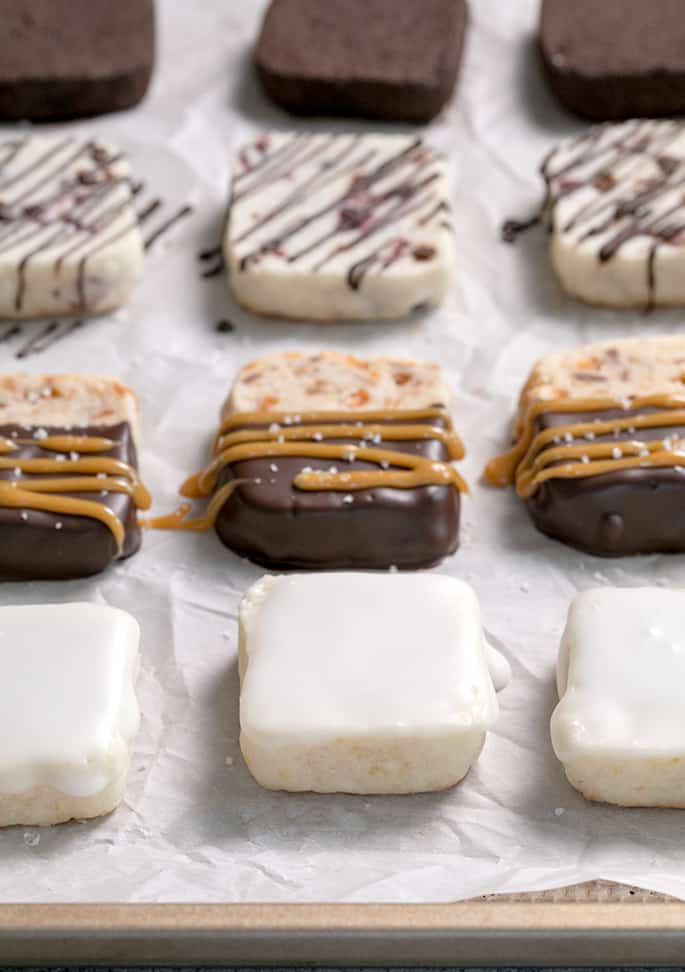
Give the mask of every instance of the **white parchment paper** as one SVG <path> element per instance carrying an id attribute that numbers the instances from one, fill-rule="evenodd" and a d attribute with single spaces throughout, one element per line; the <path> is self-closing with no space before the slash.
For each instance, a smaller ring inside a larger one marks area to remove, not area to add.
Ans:
<path id="1" fill-rule="evenodd" d="M 40 355 L 14 359 L 31 328 L 0 344 L 1 369 L 93 371 L 118 376 L 140 392 L 144 421 L 143 473 L 161 513 L 177 505 L 176 487 L 205 460 L 219 406 L 239 365 L 257 355 L 283 348 L 338 348 L 362 354 L 389 352 L 441 361 L 454 394 L 456 422 L 469 450 L 463 469 L 474 489 L 465 503 L 461 550 L 438 569 L 470 581 L 479 593 L 487 630 L 512 663 L 514 681 L 500 696 L 502 718 L 465 783 L 448 793 L 410 797 L 295 796 L 263 792 L 249 776 L 239 753 L 236 613 L 241 593 L 261 572 L 221 547 L 215 536 L 150 532 L 139 555 L 99 577 L 80 582 L 1 585 L 0 604 L 99 599 L 133 612 L 142 625 L 143 670 L 138 690 L 144 718 L 133 761 L 127 802 L 102 821 L 39 830 L 13 829 L 0 833 L 0 899 L 4 901 L 447 901 L 489 892 L 535 890 L 598 877 L 628 882 L 685 897 L 685 816 L 679 811 L 629 811 L 588 804 L 568 786 L 550 747 L 548 722 L 556 700 L 552 672 L 568 602 L 578 590 L 603 584 L 685 586 L 685 558 L 677 556 L 604 561 L 579 554 L 538 535 L 512 492 L 489 491 L 476 484 L 484 463 L 507 439 L 515 398 L 533 360 L 544 352 L 592 340 L 678 329 L 682 312 L 616 313 L 585 308 L 564 298 L 552 276 L 542 232 L 533 231 L 511 248 L 498 241 L 503 218 L 530 214 L 540 201 L 539 160 L 557 138 L 581 127 L 558 111 L 541 80 L 533 42 L 537 0 L 472 0 L 470 31 L 458 96 L 427 134 L 450 154 L 459 258 L 458 282 L 443 309 L 402 323 L 312 326 L 259 321 L 232 305 L 222 277 L 203 281 L 196 253 L 217 243 L 226 196 L 229 160 L 247 136 L 267 126 L 370 130 L 353 122 L 294 122 L 265 101 L 250 69 L 250 51 L 265 4 L 260 0 L 161 0 L 159 66 L 150 97 L 136 111 L 70 127 L 116 138 L 129 149 L 136 171 L 165 202 L 166 214 L 190 199 L 196 210 L 150 253 L 143 280 L 126 312 L 92 322 Z M 236 324 L 234 333 L 217 333 L 214 325 L 224 317 Z"/>

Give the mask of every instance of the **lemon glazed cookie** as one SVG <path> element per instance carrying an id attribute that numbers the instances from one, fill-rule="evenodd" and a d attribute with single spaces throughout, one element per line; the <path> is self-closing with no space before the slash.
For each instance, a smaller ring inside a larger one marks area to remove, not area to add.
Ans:
<path id="1" fill-rule="evenodd" d="M 498 714 L 478 602 L 472 588 L 454 578 L 432 574 L 396 574 L 334 573 L 263 577 L 245 595 L 240 608 L 241 746 L 246 763 L 258 783 L 269 789 L 370 794 L 413 793 L 443 789 L 458 783 L 473 765 Z"/>
<path id="2" fill-rule="evenodd" d="M 130 747 L 139 727 L 139 711 L 134 688 L 139 666 L 139 629 L 135 620 L 124 611 L 97 604 L 74 604 L 0 606 L 0 826 L 23 825 L 46 825 L 109 814 L 123 799 L 130 760 Z"/>
<path id="3" fill-rule="evenodd" d="M 685 712 L 682 702 L 682 688 L 685 678 L 685 592 L 660 588 L 604 588 L 582 592 L 572 602 L 559 654 L 557 679 L 560 701 L 551 719 L 552 744 L 571 784 L 588 799 L 626 806 L 685 807 Z"/>
<path id="4" fill-rule="evenodd" d="M 514 431 L 515 447 L 490 462 L 484 475 L 493 486 L 514 483 L 537 528 L 552 537 L 596 555 L 609 556 L 644 553 L 685 551 L 685 338 L 668 336 L 618 340 L 547 355 L 536 363 L 520 397 Z"/>

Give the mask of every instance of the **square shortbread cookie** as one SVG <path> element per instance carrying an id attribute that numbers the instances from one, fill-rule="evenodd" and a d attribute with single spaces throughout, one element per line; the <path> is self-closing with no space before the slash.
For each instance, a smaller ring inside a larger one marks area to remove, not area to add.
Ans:
<path id="1" fill-rule="evenodd" d="M 142 543 L 136 510 L 149 506 L 149 497 L 137 474 L 137 448 L 140 443 L 140 413 L 135 392 L 113 378 L 92 375 L 0 374 L 0 580 L 65 579 L 90 575 L 103 570 L 115 559 L 131 556 Z"/>
<path id="2" fill-rule="evenodd" d="M 550 354 L 535 363 L 521 394 L 515 422 L 515 446 L 489 463 L 485 476 L 494 486 L 514 482 L 537 528 L 546 534 L 597 556 L 685 551 L 685 402 L 684 387 L 685 337 L 668 335 L 613 340 Z"/>
<path id="3" fill-rule="evenodd" d="M 230 284 L 237 302 L 258 313 L 319 321 L 397 318 L 421 306 L 441 303 L 448 287 L 455 258 L 444 158 L 413 135 L 341 135 L 265 132 L 240 152 L 234 173 L 224 244 Z"/>
<path id="4" fill-rule="evenodd" d="M 25 135 L 0 143 L 0 316 L 6 318 L 27 318 L 51 315 L 98 314 L 118 307 L 125 303 L 142 269 L 143 245 L 132 195 L 129 165 L 125 157 L 112 144 L 65 135 Z"/>
<path id="5" fill-rule="evenodd" d="M 685 807 L 685 707 L 682 700 L 685 681 L 685 592 L 658 588 L 605 588 L 582 592 L 572 602 L 559 653 L 557 678 L 560 700 L 551 721 L 552 743 L 570 783 L 588 799 L 626 806 Z"/>
<path id="6" fill-rule="evenodd" d="M 546 209 L 551 229 L 551 257 L 562 286 L 570 294 L 592 304 L 614 307 L 649 307 L 655 305 L 681 305 L 685 303 L 685 206 L 682 189 L 685 172 L 685 127 L 682 121 L 632 120 L 621 124 L 594 127 L 581 135 L 564 139 L 546 158 L 541 169 L 547 188 Z"/>
<path id="7" fill-rule="evenodd" d="M 432 574 L 331 573 L 264 577 L 246 593 L 240 609 L 241 747 L 246 762 L 257 782 L 269 789 L 370 794 L 413 793 L 449 788 L 464 777 L 478 755 L 499 710 L 489 670 L 478 602 L 472 588 L 454 578 Z"/>
<path id="8" fill-rule="evenodd" d="M 365 359 L 326 350 L 318 353 L 283 352 L 259 358 L 241 368 L 222 412 L 222 431 L 217 437 L 213 462 L 221 463 L 214 487 L 218 491 L 239 483 L 222 504 L 215 521 L 217 533 L 226 546 L 270 568 L 323 569 L 416 568 L 434 564 L 457 548 L 460 510 L 460 483 L 450 461 L 463 456 L 463 447 L 451 423 L 448 390 L 439 364 L 387 357 Z M 307 470 L 320 478 L 312 490 L 300 489 L 298 477 Z M 416 476 L 412 483 L 405 479 L 413 464 Z M 374 480 L 354 484 L 357 474 Z"/>
<path id="9" fill-rule="evenodd" d="M 48 825 L 76 818 L 95 817 L 112 811 L 123 798 L 129 762 L 129 747 L 139 727 L 139 712 L 134 689 L 139 663 L 139 629 L 135 620 L 124 611 L 99 604 L 70 604 L 0 607 L 0 825 Z"/>

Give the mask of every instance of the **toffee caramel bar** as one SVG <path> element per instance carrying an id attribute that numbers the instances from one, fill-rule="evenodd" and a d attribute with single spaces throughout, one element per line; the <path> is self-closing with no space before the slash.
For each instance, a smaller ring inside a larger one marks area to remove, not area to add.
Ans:
<path id="1" fill-rule="evenodd" d="M 136 448 L 139 436 L 138 404 L 134 392 L 111 378 L 77 375 L 0 375 L 0 580 L 65 579 L 91 575 L 104 569 L 112 560 L 129 556 L 138 550 L 141 538 L 136 509 L 149 507 L 149 497 L 138 477 Z"/>
<path id="2" fill-rule="evenodd" d="M 463 457 L 463 446 L 451 427 L 447 391 L 437 365 L 385 358 L 366 360 L 333 352 L 313 354 L 283 353 L 259 359 L 243 368 L 222 411 L 221 424 L 208 467 L 185 484 L 182 492 L 189 497 L 211 497 L 206 518 L 186 521 L 187 507 L 177 516 L 153 521 L 152 525 L 205 528 L 213 524 L 222 542 L 238 553 L 268 567 L 301 568 L 356 568 L 419 567 L 434 564 L 457 548 L 461 489 L 467 488 L 449 461 Z"/>
<path id="3" fill-rule="evenodd" d="M 515 444 L 510 451 L 490 461 L 485 477 L 493 485 L 515 484 L 538 530 L 589 553 L 604 556 L 685 551 L 685 338 L 669 336 L 618 340 L 549 355 L 537 362 L 523 390 L 515 423 Z"/>

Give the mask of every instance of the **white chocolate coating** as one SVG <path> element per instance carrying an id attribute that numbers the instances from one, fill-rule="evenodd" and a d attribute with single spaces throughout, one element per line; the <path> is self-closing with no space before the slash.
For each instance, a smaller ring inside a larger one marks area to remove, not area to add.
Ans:
<path id="1" fill-rule="evenodd" d="M 682 122 L 645 120 L 591 128 L 582 136 L 563 140 L 547 158 L 541 168 L 548 187 L 548 214 L 551 227 L 551 257 L 562 285 L 568 293 L 590 303 L 615 307 L 643 307 L 647 305 L 679 305 L 685 303 L 685 204 L 682 197 L 685 172 L 685 128 Z"/>
<path id="2" fill-rule="evenodd" d="M 133 201 L 128 163 L 112 145 L 70 136 L 41 134 L 18 137 L 0 144 L 0 317 L 23 318 L 105 312 L 124 304 L 142 269 L 143 245 Z"/>
<path id="3" fill-rule="evenodd" d="M 139 663 L 139 627 L 127 612 L 101 605 L 84 603 L 30 606 L 7 606 L 0 609 L 0 824 L 54 823 L 75 816 L 109 812 L 121 798 L 129 763 L 129 747 L 139 726 L 139 712 L 134 689 Z"/>
<path id="4" fill-rule="evenodd" d="M 441 303 L 450 280 L 455 256 L 443 159 L 412 135 L 338 135 L 270 132 L 262 135 L 240 152 L 233 176 L 232 193 L 223 246 L 230 284 L 237 302 L 258 313 L 317 321 L 398 318 L 420 305 Z"/>
<path id="5" fill-rule="evenodd" d="M 275 789 L 363 793 L 408 793 L 445 788 L 459 781 L 474 762 L 499 709 L 490 677 L 477 597 L 469 586 L 453 578 L 434 574 L 339 573 L 264 577 L 247 592 L 241 605 L 241 748 L 251 772 L 262 786 Z"/>
<path id="6" fill-rule="evenodd" d="M 685 591 L 657 588 L 604 588 L 580 593 L 571 604 L 559 654 L 557 677 L 560 700 L 551 720 L 552 745 L 571 783 L 589 799 L 629 806 L 685 806 L 685 713 L 682 690 L 685 680 Z"/>

